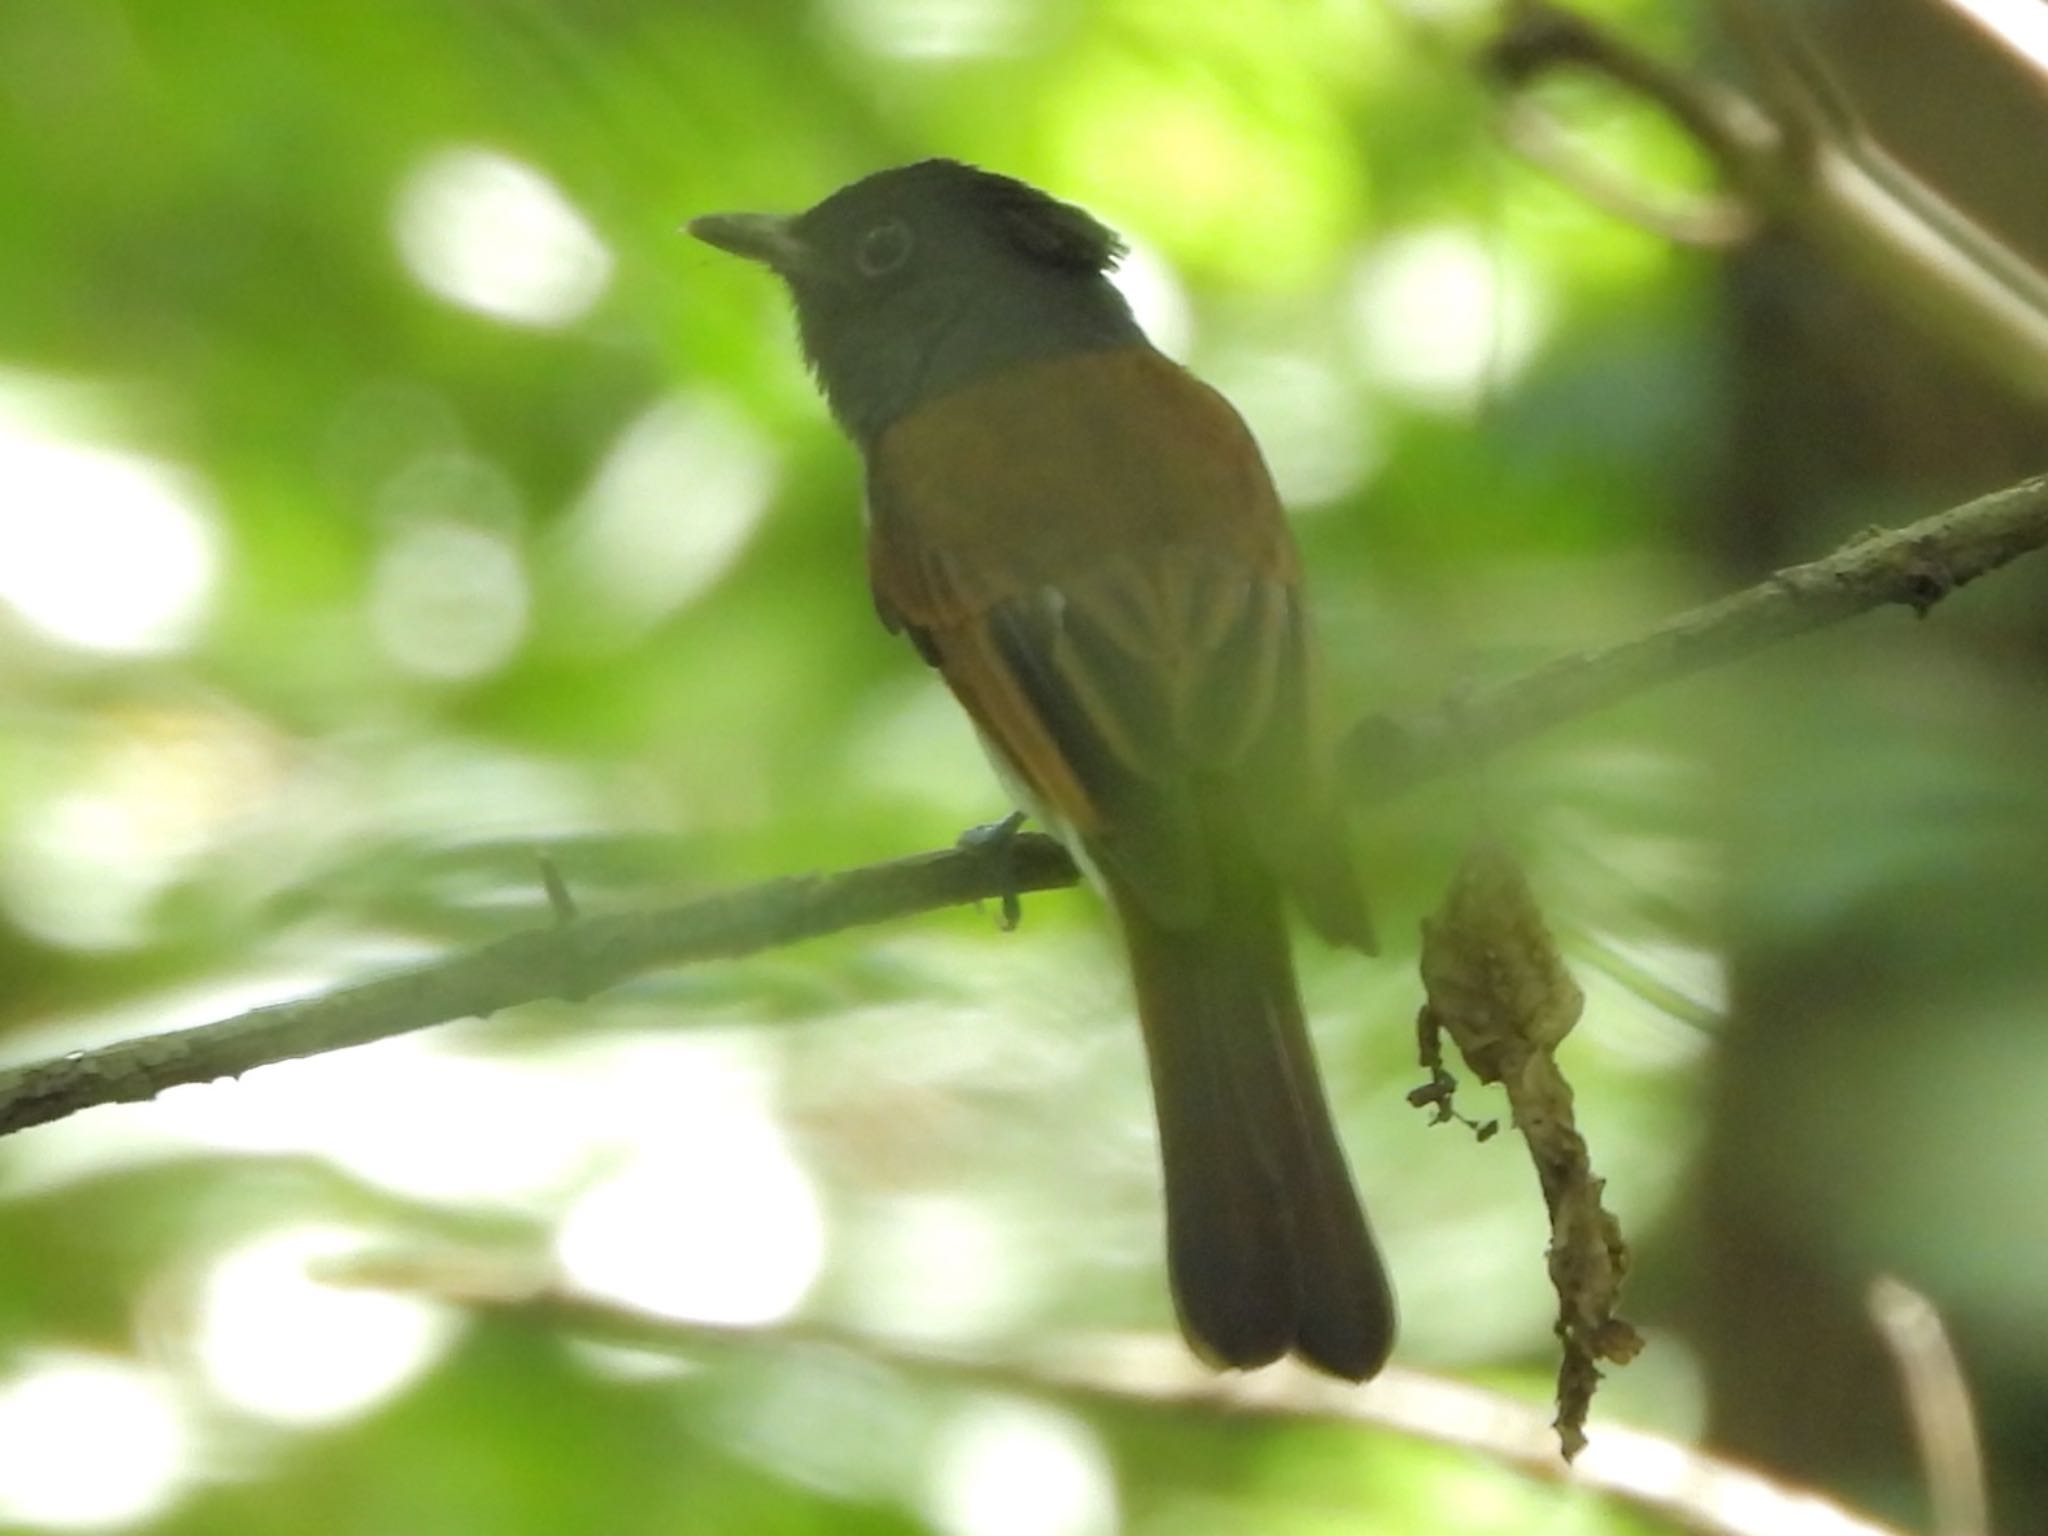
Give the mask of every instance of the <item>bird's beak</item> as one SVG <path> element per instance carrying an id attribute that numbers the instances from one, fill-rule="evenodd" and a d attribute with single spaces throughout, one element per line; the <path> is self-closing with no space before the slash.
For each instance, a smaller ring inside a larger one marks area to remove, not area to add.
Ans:
<path id="1" fill-rule="evenodd" d="M 756 213 L 731 213 L 700 216 L 689 221 L 685 228 L 690 235 L 724 251 L 762 263 L 785 275 L 799 275 L 813 264 L 811 248 L 794 232 L 792 218 Z"/>

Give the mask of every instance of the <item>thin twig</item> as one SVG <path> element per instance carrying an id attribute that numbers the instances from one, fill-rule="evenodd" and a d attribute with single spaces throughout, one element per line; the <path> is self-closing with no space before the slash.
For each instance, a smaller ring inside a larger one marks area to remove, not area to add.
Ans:
<path id="1" fill-rule="evenodd" d="M 59 1119 L 93 1105 L 149 1099 L 163 1090 L 548 998 L 579 998 L 655 968 L 747 955 L 804 939 L 968 902 L 1070 886 L 1079 878 L 1067 855 L 1050 838 L 1021 833 L 1005 844 L 951 849 L 829 875 L 790 878 L 644 913 L 553 922 L 394 975 L 195 1027 L 129 1040 L 0 1072 L 0 1135 Z M 1346 775 L 1358 799 L 1378 800 L 1634 694 L 1872 608 L 1901 603 L 1923 612 L 1952 590 L 2048 542 L 2048 475 L 1896 530 L 1856 540 L 1826 559 L 1796 567 L 1613 647 L 1563 658 L 1406 721 L 1372 720 L 1355 730 L 1345 748 Z"/>

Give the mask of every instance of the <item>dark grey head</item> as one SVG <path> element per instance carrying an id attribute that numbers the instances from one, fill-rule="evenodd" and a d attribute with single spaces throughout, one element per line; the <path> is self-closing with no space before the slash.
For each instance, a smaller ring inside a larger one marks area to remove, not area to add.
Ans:
<path id="1" fill-rule="evenodd" d="M 868 441 L 917 404 L 1007 366 L 1068 353 L 1143 342 L 1128 307 L 1106 277 L 1125 250 L 1117 236 L 1083 211 L 1016 180 L 949 160 L 930 160 L 881 172 L 849 185 L 801 215 L 725 214 L 694 219 L 689 231 L 714 246 L 765 263 L 785 279 L 794 297 L 804 349 L 837 418 L 857 440 Z"/>

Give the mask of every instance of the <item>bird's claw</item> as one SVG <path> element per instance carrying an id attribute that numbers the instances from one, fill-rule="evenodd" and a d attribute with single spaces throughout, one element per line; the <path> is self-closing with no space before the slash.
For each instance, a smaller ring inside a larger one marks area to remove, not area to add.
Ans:
<path id="1" fill-rule="evenodd" d="M 1018 809 L 996 822 L 977 825 L 964 831 L 957 840 L 957 846 L 964 850 L 978 853 L 992 860 L 999 876 L 1001 889 L 999 926 L 1004 933 L 1014 931 L 1021 921 L 1021 906 L 1014 869 L 1014 849 L 1016 835 L 1027 818 L 1027 812 Z"/>

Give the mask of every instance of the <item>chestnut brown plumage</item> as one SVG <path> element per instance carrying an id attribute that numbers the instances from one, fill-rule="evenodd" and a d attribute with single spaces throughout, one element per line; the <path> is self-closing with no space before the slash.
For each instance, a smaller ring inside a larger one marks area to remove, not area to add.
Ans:
<path id="1" fill-rule="evenodd" d="M 1218 1366 L 1256 1366 L 1290 1352 L 1336 1375 L 1361 1380 L 1382 1365 L 1394 1334 L 1392 1297 L 1330 1119 L 1302 1012 L 1282 906 L 1288 899 L 1327 940 L 1370 952 L 1373 940 L 1314 717 L 1312 649 L 1293 542 L 1258 449 L 1228 402 L 1149 345 L 1108 276 L 1122 243 L 1089 215 L 1015 180 L 944 160 L 869 176 L 795 218 L 720 214 L 692 222 L 700 239 L 772 266 L 793 292 L 804 347 L 831 407 L 867 463 L 870 580 L 881 617 L 942 674 L 1008 779 L 1091 871 L 1116 911 L 1128 946 L 1157 1109 L 1165 1177 L 1170 1276 L 1183 1329 L 1197 1351 Z"/>

